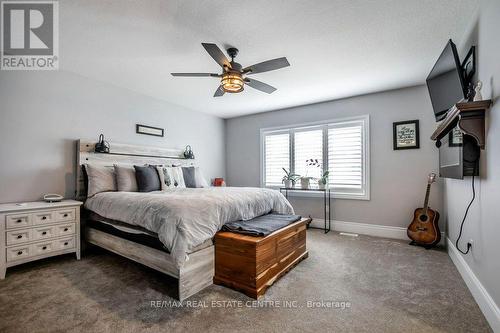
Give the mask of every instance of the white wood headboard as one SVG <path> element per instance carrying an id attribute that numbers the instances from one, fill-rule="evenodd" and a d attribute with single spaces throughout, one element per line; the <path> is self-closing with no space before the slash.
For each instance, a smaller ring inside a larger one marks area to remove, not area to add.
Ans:
<path id="1" fill-rule="evenodd" d="M 115 164 L 130 165 L 144 165 L 146 164 L 159 165 L 195 166 L 194 159 L 185 159 L 183 155 L 184 150 L 159 147 L 133 145 L 110 142 L 110 153 L 98 153 L 94 152 L 96 142 L 81 140 L 77 140 L 77 172 L 76 199 L 84 199 L 86 196 L 86 191 L 82 169 L 82 165 L 87 164 L 91 164 L 111 167 Z"/>

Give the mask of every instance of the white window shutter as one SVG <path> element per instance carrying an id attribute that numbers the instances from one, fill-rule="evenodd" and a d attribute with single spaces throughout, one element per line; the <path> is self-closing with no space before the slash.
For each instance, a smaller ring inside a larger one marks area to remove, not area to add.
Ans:
<path id="1" fill-rule="evenodd" d="M 288 131 L 287 133 L 273 134 L 265 134 L 265 141 L 264 150 L 265 148 L 264 158 L 265 186 L 280 186 L 284 175 L 282 168 L 289 170 L 290 166 L 290 139 Z"/>
<path id="2" fill-rule="evenodd" d="M 298 174 L 304 177 L 320 178 L 325 170 L 329 170 L 329 187 L 334 198 L 370 200 L 369 121 L 368 115 L 348 118 L 303 124 L 295 126 L 265 129 L 261 129 L 261 144 L 262 154 L 261 175 L 262 185 L 268 187 L 280 187 L 284 173 L 282 168 L 291 169 L 291 173 Z M 301 192 L 294 193 L 294 195 L 314 196 L 322 194 L 318 191 L 310 191 L 309 193 Z M 306 166 L 306 160 L 316 160 L 320 167 Z M 313 181 L 311 184 L 314 188 L 317 184 Z"/>
<path id="3" fill-rule="evenodd" d="M 363 123 L 358 122 L 350 123 L 332 125 L 328 129 L 328 150 L 329 182 L 331 187 L 358 190 L 362 190 L 364 181 L 363 176 L 364 172 L 363 167 Z"/>
<path id="4" fill-rule="evenodd" d="M 294 173 L 298 174 L 304 177 L 309 176 L 307 177 L 321 178 L 323 167 L 323 128 L 317 128 L 315 129 L 305 129 L 297 130 L 294 134 Z M 306 160 L 311 160 L 309 159 L 318 160 L 319 167 L 306 165 Z"/>

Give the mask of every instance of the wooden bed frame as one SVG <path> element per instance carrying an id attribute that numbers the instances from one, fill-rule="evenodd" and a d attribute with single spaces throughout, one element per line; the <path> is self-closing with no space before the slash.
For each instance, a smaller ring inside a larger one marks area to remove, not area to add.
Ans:
<path id="1" fill-rule="evenodd" d="M 87 242 L 142 264 L 178 279 L 178 299 L 182 301 L 195 294 L 213 283 L 214 272 L 214 245 L 210 246 L 189 254 L 189 259 L 180 269 L 176 267 L 172 258 L 168 253 L 109 234 L 93 228 L 87 227 L 84 233 Z M 77 140 L 78 157 L 77 166 L 77 198 L 84 201 L 86 197 L 86 190 L 81 165 L 90 164 L 110 167 L 114 164 L 131 165 L 158 164 L 189 166 L 194 166 L 194 160 L 181 157 L 184 150 L 111 143 L 110 153 L 94 153 L 95 142 Z M 81 225 L 85 225 L 84 219 Z"/>

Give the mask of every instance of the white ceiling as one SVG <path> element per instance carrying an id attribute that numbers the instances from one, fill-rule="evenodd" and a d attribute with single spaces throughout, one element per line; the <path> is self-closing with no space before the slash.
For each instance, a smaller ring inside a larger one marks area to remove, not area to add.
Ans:
<path id="1" fill-rule="evenodd" d="M 60 0 L 60 49 L 61 69 L 73 72 L 192 109 L 226 118 L 424 83 L 426 77 L 448 38 L 461 40 L 478 5 L 478 0 L 319 0 L 312 1 L 278 0 L 228 1 L 218 0 L 202 1 L 198 0 L 156 1 L 92 0 L 80 1 Z M 241 94 L 227 94 L 220 98 L 212 98 L 219 82 L 214 78 L 173 78 L 169 72 L 218 72 L 220 68 L 201 46 L 201 42 L 216 42 L 220 47 L 235 46 L 241 51 L 236 60 L 244 66 L 283 56 L 288 57 L 291 67 L 271 72 L 252 75 L 257 79 L 277 87 L 278 91 L 269 95 L 248 87 Z"/>

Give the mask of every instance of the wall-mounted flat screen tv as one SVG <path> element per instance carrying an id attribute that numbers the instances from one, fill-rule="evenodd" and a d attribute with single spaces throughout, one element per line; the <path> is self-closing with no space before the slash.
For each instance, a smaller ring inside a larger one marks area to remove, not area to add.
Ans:
<path id="1" fill-rule="evenodd" d="M 456 47 L 450 38 L 438 59 L 431 71 L 426 80 L 433 108 L 436 121 L 439 121 L 445 118 L 449 109 L 455 104 L 466 98 L 466 88 L 463 80 L 462 71 Z"/>

